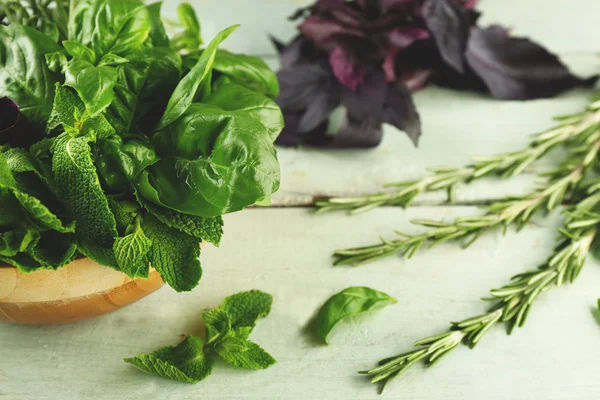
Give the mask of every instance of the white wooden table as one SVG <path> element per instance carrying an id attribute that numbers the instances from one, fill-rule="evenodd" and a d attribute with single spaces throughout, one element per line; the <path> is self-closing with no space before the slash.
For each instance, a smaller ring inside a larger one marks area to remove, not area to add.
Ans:
<path id="1" fill-rule="evenodd" d="M 371 243 L 380 235 L 390 235 L 394 229 L 410 230 L 409 218 L 440 219 L 478 213 L 475 203 L 526 191 L 546 164 L 540 163 L 523 176 L 505 183 L 491 180 L 460 189 L 456 206 L 440 205 L 441 197 L 429 196 L 409 210 L 383 208 L 353 218 L 343 214 L 316 216 L 307 206 L 314 195 L 354 194 L 375 191 L 385 182 L 421 176 L 425 165 L 462 165 L 472 156 L 519 149 L 528 142 L 528 135 L 551 126 L 551 116 L 578 111 L 585 105 L 590 92 L 575 91 L 556 99 L 523 103 L 494 101 L 475 94 L 459 94 L 432 87 L 417 94 L 416 99 L 424 121 L 424 135 L 420 149 L 413 149 L 404 134 L 389 129 L 380 148 L 368 151 L 327 151 L 300 149 L 281 149 L 283 183 L 272 208 L 252 209 L 226 217 L 226 235 L 221 249 L 207 248 L 202 257 L 205 274 L 199 287 L 191 294 L 178 294 L 166 288 L 132 306 L 102 318 L 67 326 L 45 327 L 0 326 L 0 399 L 23 400 L 117 399 L 338 400 L 377 399 L 376 388 L 355 372 L 372 366 L 380 358 L 408 350 L 413 341 L 448 328 L 448 322 L 481 313 L 486 307 L 479 299 L 490 288 L 502 285 L 511 275 L 541 264 L 552 250 L 560 215 L 538 219 L 521 233 L 488 234 L 466 252 L 453 245 L 441 245 L 408 261 L 393 257 L 362 268 L 332 268 L 330 254 L 334 249 Z M 475 400 L 485 399 L 594 400 L 600 398 L 600 325 L 593 317 L 594 302 L 600 295 L 600 263 L 590 260 L 578 283 L 541 295 L 525 327 L 508 338 L 499 326 L 489 333 L 475 351 L 460 348 L 430 371 L 418 366 L 389 388 L 383 399 Z M 247 372 L 218 362 L 211 377 L 196 387 L 147 375 L 124 363 L 121 359 L 181 341 L 181 333 L 202 334 L 201 311 L 215 307 L 227 295 L 254 288 L 274 294 L 273 314 L 259 324 L 252 338 L 275 356 L 279 363 L 267 371 Z M 559 52 L 578 73 L 596 72 L 600 63 L 600 2 L 592 0 L 516 0 L 483 0 L 484 22 L 501 22 Z M 287 39 L 294 27 L 283 18 L 306 0 L 196 0 L 207 38 L 226 25 L 241 21 L 245 26 L 226 43 L 230 49 L 262 55 L 276 64 L 265 34 L 272 33 Z M 333 335 L 331 346 L 319 345 L 305 327 L 327 297 L 354 284 L 370 286 L 394 295 L 400 303 L 370 316 L 341 325 Z M 172 11 L 178 2 L 167 1 L 166 7 Z"/>

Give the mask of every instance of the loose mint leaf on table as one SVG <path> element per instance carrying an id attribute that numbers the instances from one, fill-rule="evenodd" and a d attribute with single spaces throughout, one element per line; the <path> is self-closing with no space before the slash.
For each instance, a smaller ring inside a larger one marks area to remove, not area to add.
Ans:
<path id="1" fill-rule="evenodd" d="M 322 307 L 317 317 L 317 334 L 329 345 L 328 336 L 335 326 L 341 321 L 346 318 L 357 315 L 374 311 L 397 302 L 396 299 L 386 294 L 367 287 L 350 287 L 331 297 Z"/>
<path id="2" fill-rule="evenodd" d="M 128 358 L 123 360 L 146 372 L 167 378 L 187 383 L 198 383 L 210 375 L 212 371 L 213 365 L 212 359 L 204 354 L 204 343 L 201 337 L 188 335 L 184 341 L 177 346 L 173 347 L 169 346 L 158 350 L 150 354 L 141 355 L 133 358 Z"/>
<path id="3" fill-rule="evenodd" d="M 143 200 L 143 206 L 153 215 L 164 224 L 172 228 L 177 229 L 199 240 L 203 240 L 219 246 L 223 235 L 223 220 L 221 216 L 208 218 L 190 215 L 177 212 L 177 211 L 158 206 Z"/>
<path id="4" fill-rule="evenodd" d="M 239 367 L 255 370 L 264 369 L 276 363 L 276 360 L 257 344 L 247 340 L 256 319 L 266 316 L 270 310 L 273 299 L 270 295 L 257 290 L 253 290 L 228 297 L 223 302 L 220 307 L 204 312 L 203 316 L 206 327 L 206 342 L 195 336 L 189 336 L 179 345 L 175 347 L 167 347 L 152 353 L 124 360 L 145 371 L 175 380 L 191 383 L 199 382 L 210 374 L 212 367 L 211 357 L 215 354 L 221 357 L 224 361 Z"/>
<path id="5" fill-rule="evenodd" d="M 225 311 L 219 308 L 202 313 L 206 328 L 206 341 L 208 346 L 213 346 L 224 340 L 231 331 L 232 325 L 231 316 Z"/>
<path id="6" fill-rule="evenodd" d="M 220 357 L 227 362 L 236 366 L 253 370 L 265 369 L 276 363 L 276 360 L 257 344 L 245 339 L 240 338 L 233 336 L 231 336 L 226 338 L 217 346 L 215 350 Z"/>
<path id="7" fill-rule="evenodd" d="M 152 242 L 149 254 L 152 265 L 160 274 L 165 281 L 174 289 L 179 292 L 190 291 L 198 285 L 202 275 L 202 270 L 199 259 L 200 253 L 200 247 L 197 239 L 178 230 L 170 227 L 164 224 L 152 215 L 148 215 L 143 219 L 142 227 L 146 235 Z"/>
<path id="8" fill-rule="evenodd" d="M 257 320 L 265 317 L 270 313 L 273 300 L 271 295 L 258 290 L 243 292 L 226 298 L 221 305 L 220 308 L 228 313 L 231 318 L 233 328 L 248 327 L 254 327 Z"/>
<path id="9" fill-rule="evenodd" d="M 56 187 L 61 198 L 77 222 L 75 233 L 80 251 L 85 255 L 104 265 L 117 269 L 117 265 L 113 250 L 114 239 L 118 236 L 115 219 L 109 207 L 107 198 L 100 184 L 93 161 L 89 144 L 96 139 L 92 136 L 72 137 L 67 134 L 61 134 L 55 141 L 52 148 L 53 157 L 52 166 Z"/>

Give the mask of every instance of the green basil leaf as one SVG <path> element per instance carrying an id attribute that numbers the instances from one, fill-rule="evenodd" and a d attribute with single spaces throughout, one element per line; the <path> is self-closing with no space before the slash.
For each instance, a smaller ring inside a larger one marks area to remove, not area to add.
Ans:
<path id="1" fill-rule="evenodd" d="M 278 97 L 280 88 L 276 74 L 271 70 L 264 60 L 259 57 L 233 53 L 223 50 L 218 50 L 215 59 L 213 68 L 217 71 L 229 77 L 233 82 L 264 94 L 268 97 L 274 99 Z"/>
<path id="2" fill-rule="evenodd" d="M 65 78 L 65 85 L 71 87 L 76 90 L 84 104 L 87 111 L 91 117 L 95 117 L 107 108 L 112 102 L 114 98 L 114 88 L 117 82 L 118 77 L 117 70 L 111 67 L 103 66 L 97 67 L 87 61 L 76 59 L 71 61 L 67 67 Z"/>
<path id="3" fill-rule="evenodd" d="M 56 52 L 46 53 L 45 56 L 46 62 L 49 70 L 55 73 L 59 73 L 64 74 L 68 65 L 67 53 L 63 50 L 55 51 Z"/>
<path id="4" fill-rule="evenodd" d="M 367 287 L 351 287 L 340 292 L 329 299 L 320 310 L 317 319 L 317 330 L 320 337 L 329 345 L 328 336 L 337 323 L 348 317 L 374 311 L 398 301 L 386 294 Z"/>
<path id="5" fill-rule="evenodd" d="M 210 375 L 212 371 L 213 363 L 211 359 L 204 354 L 204 344 L 202 338 L 188 335 L 182 343 L 175 347 L 165 347 L 150 354 L 146 354 L 123 360 L 148 373 L 158 375 L 170 379 L 187 383 L 198 383 Z"/>
<path id="6" fill-rule="evenodd" d="M 177 14 L 180 21 L 185 29 L 197 35 L 200 40 L 201 34 L 201 26 L 195 11 L 192 6 L 188 3 L 181 3 L 177 9 Z"/>
<path id="7" fill-rule="evenodd" d="M 167 107 L 158 124 L 158 129 L 164 128 L 182 116 L 192 104 L 198 90 L 205 81 L 210 75 L 216 54 L 218 45 L 228 37 L 240 25 L 235 25 L 220 32 L 211 42 L 201 55 L 197 63 L 194 67 L 179 83 L 169 100 Z"/>
<path id="8" fill-rule="evenodd" d="M 164 26 L 161 19 L 161 12 L 162 2 L 158 2 L 148 5 L 147 8 L 149 13 L 150 23 L 150 32 L 149 36 L 152 41 L 153 46 L 158 47 L 168 47 L 170 43 L 169 39 Z"/>
<path id="9" fill-rule="evenodd" d="M 95 155 L 95 163 L 100 177 L 110 188 L 118 188 L 135 179 L 139 173 L 149 166 L 157 162 L 159 159 L 152 147 L 140 141 L 134 140 L 123 142 L 122 138 L 117 135 L 107 139 L 98 140 Z"/>
<path id="10" fill-rule="evenodd" d="M 153 242 L 149 254 L 151 264 L 160 274 L 166 283 L 179 292 L 186 291 L 190 291 L 198 285 L 202 275 L 202 270 L 199 259 L 200 253 L 200 248 L 198 240 L 177 230 L 167 226 L 151 215 L 147 215 L 143 221 L 142 227 L 146 236 Z"/>
<path id="11" fill-rule="evenodd" d="M 80 59 L 88 62 L 92 64 L 96 64 L 96 55 L 94 51 L 88 47 L 78 42 L 74 41 L 67 41 L 62 41 L 62 43 L 68 53 L 71 57 Z"/>
<path id="12" fill-rule="evenodd" d="M 212 104 L 227 111 L 238 111 L 247 113 L 262 125 L 273 143 L 284 127 L 284 119 L 281 110 L 275 101 L 257 92 L 234 83 L 225 83 L 217 86 L 216 90 L 202 102 Z"/>
<path id="13" fill-rule="evenodd" d="M 70 14 L 69 33 L 69 38 L 92 48 L 99 57 L 111 53 L 122 56 L 136 50 L 146 41 L 150 33 L 150 15 L 145 5 L 140 0 L 89 0 L 77 2 Z"/>
<path id="14" fill-rule="evenodd" d="M 60 80 L 60 75 L 53 72 L 49 69 L 46 61 L 45 54 L 60 51 L 60 47 L 47 36 L 28 27 L 11 23 L 8 27 L 0 25 L 0 97 L 8 97 L 20 107 L 20 111 L 27 119 L 31 123 L 45 128 L 46 122 L 51 112 L 54 96 L 54 84 Z"/>
<path id="15" fill-rule="evenodd" d="M 107 53 L 109 54 L 104 55 L 98 64 L 98 66 L 115 66 L 122 65 L 128 63 L 129 63 L 129 59 L 116 55 L 112 53 Z"/>
<path id="16" fill-rule="evenodd" d="M 265 369 L 276 363 L 276 360 L 257 344 L 247 340 L 238 338 L 234 336 L 230 336 L 218 344 L 215 350 L 220 357 L 225 361 L 236 366 L 252 370 L 256 370 Z"/>
<path id="17" fill-rule="evenodd" d="M 247 113 L 237 112 L 228 112 L 208 104 L 194 103 L 182 117 L 166 129 L 156 133 L 153 139 L 153 146 L 160 151 L 161 161 L 148 168 L 148 175 L 142 178 L 148 181 L 138 181 L 137 185 L 141 195 L 150 201 L 157 202 L 151 195 L 155 191 L 160 201 L 158 204 L 185 213 L 205 217 L 211 217 L 239 210 L 274 193 L 279 188 L 280 172 L 276 151 L 262 124 L 258 122 Z"/>
<path id="18" fill-rule="evenodd" d="M 149 64 L 147 60 L 141 60 L 139 54 L 130 56 L 128 63 L 117 69 L 118 76 L 114 91 L 115 98 L 108 108 L 105 114 L 110 123 L 115 127 L 115 130 L 121 134 L 130 132 L 136 111 L 139 106 L 139 96 L 146 81 L 149 70 Z"/>
<path id="19" fill-rule="evenodd" d="M 227 297 L 220 306 L 221 309 L 227 312 L 231 319 L 231 324 L 233 329 L 244 327 L 248 327 L 253 328 L 257 320 L 265 317 L 270 313 L 272 305 L 273 299 L 270 294 L 257 290 L 252 290 Z"/>

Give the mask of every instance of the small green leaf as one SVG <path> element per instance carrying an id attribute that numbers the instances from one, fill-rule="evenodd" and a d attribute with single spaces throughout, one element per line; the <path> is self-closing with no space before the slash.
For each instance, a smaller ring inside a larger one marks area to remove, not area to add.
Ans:
<path id="1" fill-rule="evenodd" d="M 158 219 L 169 227 L 177 229 L 200 240 L 203 240 L 213 244 L 218 247 L 221 241 L 223 233 L 223 220 L 221 216 L 217 217 L 207 218 L 185 214 L 153 204 L 144 200 L 142 203 L 145 208 Z"/>
<path id="2" fill-rule="evenodd" d="M 126 236 L 115 240 L 113 247 L 117 264 L 122 272 L 133 278 L 140 277 L 147 278 L 149 274 L 149 261 L 148 254 L 152 245 L 152 241 L 146 237 L 141 227 L 138 225 L 133 232 Z"/>
<path id="3" fill-rule="evenodd" d="M 94 51 L 88 47 L 80 43 L 75 41 L 71 41 L 67 40 L 62 42 L 63 45 L 71 57 L 80 59 L 88 62 L 92 64 L 96 64 L 96 55 Z"/>
<path id="4" fill-rule="evenodd" d="M 117 82 L 118 76 L 116 68 L 105 66 L 95 66 L 91 63 L 87 61 L 79 59 L 74 59 L 68 65 L 65 76 L 65 85 L 73 88 L 76 90 L 84 104 L 86 109 L 93 118 L 106 109 L 112 102 L 114 98 L 114 88 Z"/>
<path id="5" fill-rule="evenodd" d="M 122 65 L 130 62 L 127 58 L 126 58 L 116 55 L 112 53 L 107 53 L 109 54 L 104 55 L 98 64 L 99 68 L 101 66 L 115 66 Z"/>
<path id="6" fill-rule="evenodd" d="M 204 354 L 203 348 L 204 344 L 202 338 L 190 335 L 181 343 L 175 347 L 170 346 L 158 350 L 150 354 L 146 354 L 123 360 L 148 373 L 158 375 L 170 379 L 187 383 L 198 383 L 210 375 L 212 371 L 213 363 L 211 359 Z"/>
<path id="7" fill-rule="evenodd" d="M 340 292 L 329 299 L 320 310 L 317 319 L 317 325 L 318 335 L 329 345 L 328 336 L 337 323 L 348 317 L 374 311 L 396 302 L 397 300 L 386 294 L 367 287 L 351 287 Z"/>
<path id="8" fill-rule="evenodd" d="M 233 328 L 246 327 L 254 327 L 257 320 L 266 317 L 270 312 L 273 300 L 271 295 L 258 290 L 243 292 L 226 298 L 221 305 L 220 308 L 224 310 L 230 315 Z"/>
<path id="9" fill-rule="evenodd" d="M 174 289 L 179 292 L 186 291 L 190 291 L 198 285 L 202 275 L 202 270 L 199 259 L 200 253 L 200 247 L 197 239 L 175 229 L 169 227 L 161 222 L 152 215 L 147 215 L 143 221 L 142 227 L 145 233 L 152 242 L 152 244 L 149 255 L 152 266 L 157 270 L 165 281 Z"/>
<path id="10" fill-rule="evenodd" d="M 219 308 L 203 312 L 203 317 L 206 327 L 206 345 L 214 345 L 225 339 L 231 330 L 232 326 L 231 318 L 227 312 Z"/>
<path id="11" fill-rule="evenodd" d="M 216 54 L 218 45 L 228 37 L 239 25 L 235 25 L 224 30 L 218 34 L 203 52 L 194 68 L 181 80 L 170 98 L 166 109 L 158 125 L 157 129 L 162 129 L 182 116 L 188 109 L 196 96 L 197 91 L 200 87 L 210 75 Z"/>
<path id="12" fill-rule="evenodd" d="M 56 73 L 60 73 L 64 74 L 66 70 L 68 63 L 66 52 L 62 50 L 49 53 L 45 54 L 46 62 L 49 70 Z"/>
<path id="13" fill-rule="evenodd" d="M 177 11 L 178 17 L 185 29 L 190 31 L 196 34 L 200 37 L 201 30 L 201 26 L 195 11 L 192 6 L 188 3 L 182 3 L 178 6 Z"/>
<path id="14" fill-rule="evenodd" d="M 265 369 L 276 363 L 276 360 L 257 344 L 247 340 L 233 336 L 229 336 L 216 347 L 217 354 L 225 361 L 236 366 L 248 369 L 255 370 Z"/>

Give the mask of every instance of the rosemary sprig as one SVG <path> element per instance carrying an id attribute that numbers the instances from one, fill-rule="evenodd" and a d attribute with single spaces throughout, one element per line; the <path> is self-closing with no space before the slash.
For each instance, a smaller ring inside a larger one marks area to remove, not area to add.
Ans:
<path id="1" fill-rule="evenodd" d="M 553 128 L 535 135 L 533 140 L 527 148 L 521 151 L 483 157 L 477 157 L 473 159 L 473 163 L 462 168 L 446 167 L 428 168 L 433 175 L 422 179 L 388 184 L 386 187 L 395 187 L 399 190 L 354 197 L 338 197 L 316 200 L 315 204 L 318 213 L 340 210 L 351 210 L 351 214 L 361 213 L 382 206 L 397 206 L 406 207 L 418 196 L 426 192 L 446 190 L 450 201 L 454 201 L 454 193 L 458 185 L 471 182 L 488 175 L 495 175 L 504 179 L 516 176 L 524 172 L 526 168 L 549 152 L 553 148 L 567 143 L 598 129 L 600 125 L 600 100 L 596 100 L 588 106 L 584 112 L 557 118 L 559 124 Z"/>
<path id="2" fill-rule="evenodd" d="M 523 327 L 534 301 L 538 295 L 554 286 L 559 287 L 566 281 L 573 282 L 578 276 L 584 264 L 586 257 L 597 234 L 600 221 L 600 214 L 590 211 L 600 203 L 600 193 L 596 192 L 591 194 L 577 205 L 568 215 L 564 229 L 559 230 L 562 238 L 554 253 L 543 266 L 536 269 L 514 276 L 511 283 L 490 291 L 491 297 L 486 300 L 494 303 L 487 313 L 458 322 L 452 322 L 449 331 L 417 341 L 414 345 L 418 349 L 379 361 L 379 366 L 368 371 L 360 372 L 371 375 L 371 383 L 382 383 L 382 391 L 389 382 L 403 373 L 416 363 L 423 361 L 430 367 L 462 343 L 472 348 L 480 341 L 488 330 L 499 322 L 506 323 L 509 335 L 515 327 Z"/>
<path id="3" fill-rule="evenodd" d="M 541 175 L 547 178 L 547 185 L 525 196 L 504 199 L 483 208 L 488 212 L 483 216 L 464 217 L 458 218 L 449 223 L 429 220 L 413 220 L 411 223 L 431 228 L 422 233 L 413 235 L 396 232 L 403 238 L 395 240 L 381 239 L 381 243 L 369 246 L 340 250 L 334 253 L 335 265 L 361 265 L 399 253 L 408 258 L 412 257 L 424 244 L 436 245 L 448 241 L 463 241 L 466 248 L 487 231 L 503 226 L 505 230 L 513 223 L 520 229 L 540 210 L 552 211 L 561 204 L 567 194 L 573 192 L 582 181 L 588 169 L 596 164 L 600 149 L 600 127 L 579 137 L 575 147 L 571 149 L 569 155 L 558 169 Z"/>

